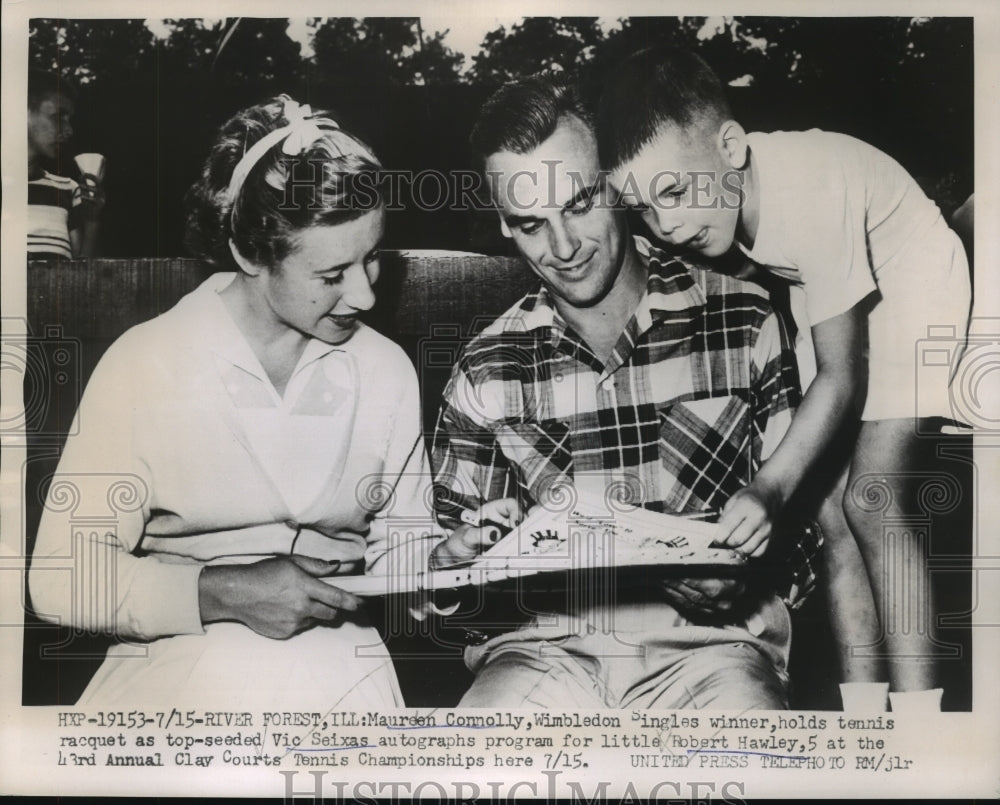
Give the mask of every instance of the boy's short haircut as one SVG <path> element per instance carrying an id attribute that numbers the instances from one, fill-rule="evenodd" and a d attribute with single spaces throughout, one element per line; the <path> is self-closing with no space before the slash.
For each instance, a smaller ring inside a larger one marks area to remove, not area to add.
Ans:
<path id="1" fill-rule="evenodd" d="M 539 74 L 502 87 L 484 104 L 470 135 L 470 147 L 482 166 L 488 157 L 501 151 L 525 154 L 535 149 L 553 134 L 561 118 L 568 115 L 574 116 L 593 129 L 593 112 L 583 98 L 583 93 L 577 85 L 554 76 Z"/>
<path id="2" fill-rule="evenodd" d="M 716 125 L 731 117 L 730 107 L 721 81 L 705 61 L 691 51 L 663 46 L 658 46 L 636 52 L 613 70 L 605 86 L 600 105 L 597 124 L 599 152 L 603 168 L 613 170 L 637 156 L 644 146 L 654 139 L 664 125 L 672 125 L 686 131 L 693 124 L 709 123 Z"/>
<path id="3" fill-rule="evenodd" d="M 76 92 L 71 82 L 58 74 L 36 69 L 30 69 L 28 76 L 28 108 L 36 111 L 47 98 L 64 98 L 74 102 L 76 98 Z"/>

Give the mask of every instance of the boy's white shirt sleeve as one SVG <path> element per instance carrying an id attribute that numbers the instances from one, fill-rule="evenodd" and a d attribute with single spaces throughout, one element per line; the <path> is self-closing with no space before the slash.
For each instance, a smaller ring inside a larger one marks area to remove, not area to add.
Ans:
<path id="1" fill-rule="evenodd" d="M 762 150 L 758 139 L 756 147 L 766 160 L 761 179 L 761 230 L 751 256 L 766 264 L 796 269 L 804 286 L 807 314 L 811 326 L 846 312 L 877 289 L 870 260 L 866 227 L 867 201 L 861 154 L 853 155 L 845 138 L 824 138 L 820 132 L 779 134 L 764 137 L 782 137 L 777 143 L 767 142 Z M 809 138 L 800 148 L 794 140 L 783 142 L 787 138 Z"/>

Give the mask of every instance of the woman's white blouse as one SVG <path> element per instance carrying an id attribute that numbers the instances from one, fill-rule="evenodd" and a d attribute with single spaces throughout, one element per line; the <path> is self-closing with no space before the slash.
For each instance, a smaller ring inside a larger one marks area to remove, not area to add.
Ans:
<path id="1" fill-rule="evenodd" d="M 429 472 L 422 438 L 418 384 L 412 364 L 400 347 L 364 325 L 345 344 L 333 346 L 314 339 L 308 344 L 282 396 L 278 395 L 218 295 L 235 275 L 216 274 L 163 315 L 129 330 L 107 350 L 88 383 L 50 489 L 33 556 L 30 583 L 33 605 L 38 614 L 84 629 L 99 629 L 141 638 L 202 632 L 198 601 L 198 576 L 204 562 L 244 562 L 289 553 L 364 563 L 366 573 L 385 575 L 423 570 L 430 550 L 441 538 L 433 517 Z"/>

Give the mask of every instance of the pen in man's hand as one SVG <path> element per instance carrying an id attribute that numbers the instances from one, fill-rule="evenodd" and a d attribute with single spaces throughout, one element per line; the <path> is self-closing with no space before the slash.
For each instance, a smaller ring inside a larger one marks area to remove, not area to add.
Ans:
<path id="1" fill-rule="evenodd" d="M 460 514 L 461 521 L 471 526 L 478 528 L 488 528 L 487 539 L 490 543 L 496 543 L 502 535 L 501 529 L 509 530 L 510 526 L 505 523 L 494 520 L 487 517 L 481 517 L 478 511 L 467 509 L 463 509 Z"/>

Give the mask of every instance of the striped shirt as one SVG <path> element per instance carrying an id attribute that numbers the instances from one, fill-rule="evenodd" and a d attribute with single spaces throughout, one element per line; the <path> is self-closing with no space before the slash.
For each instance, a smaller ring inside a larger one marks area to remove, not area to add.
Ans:
<path id="1" fill-rule="evenodd" d="M 800 398 L 795 359 L 785 330 L 760 287 L 688 264 L 638 240 L 648 270 L 647 290 L 604 366 L 555 309 L 544 286 L 526 296 L 466 346 L 447 384 L 433 444 L 437 506 L 445 526 L 456 527 L 462 509 L 476 509 L 488 500 L 514 496 L 525 507 L 558 500 L 567 484 L 658 511 L 715 521 L 728 498 L 746 485 L 783 437 Z M 810 548 L 792 562 L 805 566 L 799 589 L 813 580 Z"/>
<path id="2" fill-rule="evenodd" d="M 46 171 L 40 179 L 28 181 L 28 256 L 57 256 L 71 259 L 73 255 L 69 233 L 80 225 L 79 215 L 81 200 L 81 189 L 74 180 L 53 174 Z"/>

